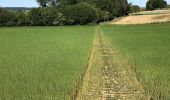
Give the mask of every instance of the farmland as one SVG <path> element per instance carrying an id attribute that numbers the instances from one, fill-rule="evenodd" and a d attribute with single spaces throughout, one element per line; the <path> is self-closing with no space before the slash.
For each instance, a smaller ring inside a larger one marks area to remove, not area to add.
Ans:
<path id="1" fill-rule="evenodd" d="M 82 83 L 82 78 L 87 66 L 87 62 L 92 46 L 95 30 L 95 26 L 68 26 L 64 27 L 22 27 L 4 28 L 6 27 L 0 29 L 0 100 L 22 100 L 26 99 L 39 100 L 64 100 L 74 99 L 78 90 Z"/>
<path id="2" fill-rule="evenodd" d="M 129 16 L 124 17 L 120 18 L 117 20 L 112 20 L 114 21 L 109 24 L 119 24 L 117 25 L 122 24 L 135 24 L 133 25 L 137 24 L 141 24 L 156 23 L 169 22 L 170 20 L 170 10 L 154 10 L 152 11 L 144 11 L 137 13 L 132 14 Z"/>
<path id="3" fill-rule="evenodd" d="M 166 23 L 131 25 L 123 25 L 103 24 L 96 26 L 71 26 L 45 27 L 10 27 L 12 28 L 6 27 L 0 28 L 0 100 L 21 100 L 25 99 L 40 100 L 102 100 L 108 99 L 121 100 L 144 100 L 148 99 L 159 100 L 170 100 L 170 80 L 169 76 L 170 70 L 170 34 L 170 23 Z"/>
<path id="4" fill-rule="evenodd" d="M 117 49 L 119 51 L 123 58 L 127 60 L 129 65 L 131 66 L 133 70 L 135 70 L 137 78 L 143 86 L 148 95 L 148 97 L 153 98 L 153 100 L 169 100 L 170 98 L 170 51 L 170 27 L 169 29 L 170 24 L 169 23 L 165 23 L 163 24 L 154 24 L 134 25 L 103 25 L 101 28 L 103 34 L 111 41 L 113 48 Z"/>
<path id="5" fill-rule="evenodd" d="M 145 0 L 141 1 L 133 0 L 50 0 L 30 0 L 26 1 L 20 0 L 13 2 L 9 0 L 1 0 L 0 3 L 0 100 L 170 100 L 170 9 L 169 0 Z"/>

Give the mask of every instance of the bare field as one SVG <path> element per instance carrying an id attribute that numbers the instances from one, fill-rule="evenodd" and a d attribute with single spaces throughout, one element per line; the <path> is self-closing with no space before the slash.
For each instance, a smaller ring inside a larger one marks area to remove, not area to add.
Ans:
<path id="1" fill-rule="evenodd" d="M 170 12 L 169 10 L 165 11 L 157 10 L 155 11 L 150 11 L 146 12 L 146 11 L 142 13 L 141 11 L 141 14 L 143 15 L 133 15 L 125 17 L 120 18 L 120 19 L 113 22 L 112 24 L 140 24 L 151 23 L 166 22 L 170 21 Z M 162 13 L 165 12 L 167 13 Z"/>

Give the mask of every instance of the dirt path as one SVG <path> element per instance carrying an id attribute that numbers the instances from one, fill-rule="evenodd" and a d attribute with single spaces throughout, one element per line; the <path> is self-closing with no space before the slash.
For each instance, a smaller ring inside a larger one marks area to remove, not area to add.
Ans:
<path id="1" fill-rule="evenodd" d="M 135 75 L 132 71 L 130 66 L 128 64 L 119 54 L 119 52 L 114 49 L 113 49 L 111 44 L 105 36 L 100 32 L 100 28 L 98 26 L 97 30 L 93 46 L 93 49 L 91 57 L 89 62 L 89 66 L 87 70 L 86 74 L 84 78 L 84 82 L 83 86 L 78 95 L 77 100 L 146 100 L 145 95 L 144 97 L 144 92 L 141 85 L 139 84 Z"/>

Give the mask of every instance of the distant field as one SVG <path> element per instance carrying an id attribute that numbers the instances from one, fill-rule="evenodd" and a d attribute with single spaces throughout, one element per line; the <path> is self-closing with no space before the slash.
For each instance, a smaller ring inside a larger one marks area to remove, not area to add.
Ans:
<path id="1" fill-rule="evenodd" d="M 31 10 L 32 9 L 34 8 L 28 7 L 5 7 L 3 8 L 11 12 L 17 12 L 23 10 L 21 11 L 26 11 L 27 12 Z"/>
<path id="2" fill-rule="evenodd" d="M 78 88 L 82 83 L 81 79 L 86 69 L 87 64 L 87 60 L 91 49 L 95 31 L 95 26 L 72 26 L 70 27 L 31 27 L 1 28 L 0 31 L 0 100 L 65 100 L 74 99 L 78 90 Z"/>
<path id="3" fill-rule="evenodd" d="M 141 24 L 152 23 L 156 23 L 169 22 L 170 20 L 170 14 L 157 14 L 155 15 L 144 15 L 132 16 L 128 16 L 124 17 L 112 22 L 111 24 Z"/>
<path id="4" fill-rule="evenodd" d="M 165 14 L 170 13 L 170 10 L 168 9 L 166 10 L 158 10 L 148 11 L 144 11 L 137 13 L 132 14 L 134 15 L 152 15 L 161 14 Z"/>
<path id="5" fill-rule="evenodd" d="M 153 11 L 145 11 L 133 14 L 132 15 L 123 17 L 112 21 L 110 24 L 141 24 L 152 23 L 156 23 L 169 22 L 170 20 L 170 10 L 155 10 Z"/>
<path id="6" fill-rule="evenodd" d="M 136 72 L 139 80 L 143 85 L 145 89 L 150 95 L 153 99 L 154 100 L 170 100 L 170 27 L 170 23 L 166 23 L 164 24 L 158 24 L 138 25 L 106 25 L 102 26 L 102 31 L 112 42 L 114 48 L 119 50 L 122 55 L 125 58 L 129 61 L 129 63 Z"/>

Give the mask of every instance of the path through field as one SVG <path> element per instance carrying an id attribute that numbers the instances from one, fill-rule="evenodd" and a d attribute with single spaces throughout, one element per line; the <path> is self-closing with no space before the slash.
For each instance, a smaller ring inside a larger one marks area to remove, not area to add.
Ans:
<path id="1" fill-rule="evenodd" d="M 105 36 L 101 32 L 99 27 L 98 26 L 94 42 L 94 44 L 90 60 L 89 62 L 89 66 L 87 70 L 86 74 L 84 78 L 84 83 L 82 89 L 79 93 L 77 99 L 78 100 L 147 100 L 144 96 L 144 91 L 141 86 L 138 82 L 134 72 L 131 70 L 131 66 L 120 56 L 118 51 L 114 49 L 113 49 L 111 44 Z"/>

